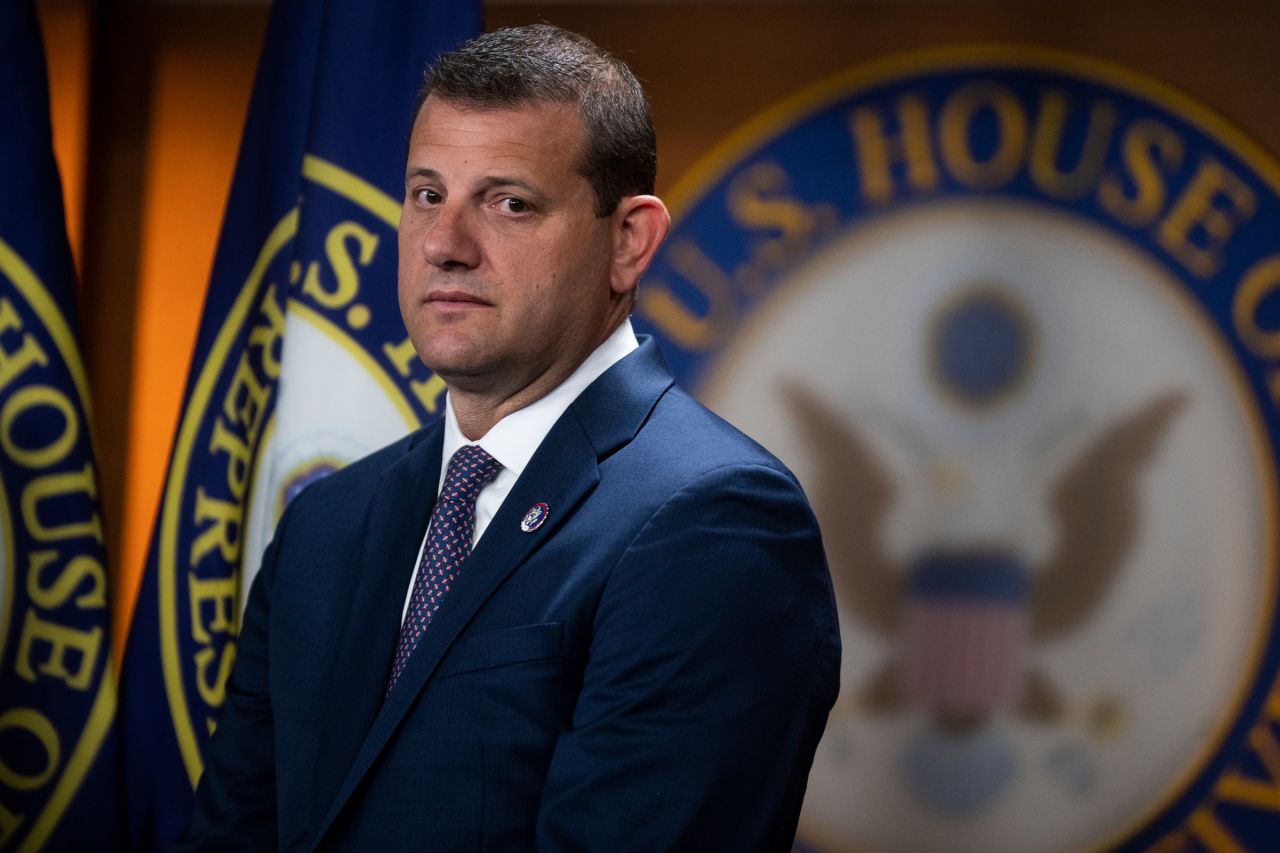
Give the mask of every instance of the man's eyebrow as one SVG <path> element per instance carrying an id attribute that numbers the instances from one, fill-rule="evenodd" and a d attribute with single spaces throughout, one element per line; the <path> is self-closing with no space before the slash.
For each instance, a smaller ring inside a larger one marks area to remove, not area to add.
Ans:
<path id="1" fill-rule="evenodd" d="M 487 177 L 480 182 L 479 187 L 482 190 L 492 189 L 496 187 L 504 187 L 509 186 L 518 187 L 536 195 L 542 195 L 541 191 L 536 187 L 526 181 L 519 178 L 498 175 Z"/>
<path id="2" fill-rule="evenodd" d="M 485 192 L 498 187 L 517 187 L 537 198 L 541 198 L 545 195 L 540 189 L 527 181 L 516 177 L 500 175 L 484 177 L 476 187 L 476 192 Z M 416 178 L 425 178 L 432 181 L 443 183 L 445 178 L 437 171 L 427 167 L 418 167 L 408 171 L 406 178 L 406 183 Z"/>

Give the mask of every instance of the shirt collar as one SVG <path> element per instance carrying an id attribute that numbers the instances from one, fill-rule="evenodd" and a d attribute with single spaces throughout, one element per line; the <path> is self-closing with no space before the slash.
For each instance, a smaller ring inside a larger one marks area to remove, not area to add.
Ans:
<path id="1" fill-rule="evenodd" d="M 580 394 L 607 369 L 637 348 L 638 343 L 629 320 L 625 321 L 603 342 L 556 388 L 528 406 L 504 417 L 477 442 L 471 442 L 461 433 L 452 405 L 451 396 L 447 394 L 440 484 L 445 476 L 448 462 L 462 445 L 472 443 L 478 444 L 501 464 L 506 471 L 518 478 L 554 424 Z"/>

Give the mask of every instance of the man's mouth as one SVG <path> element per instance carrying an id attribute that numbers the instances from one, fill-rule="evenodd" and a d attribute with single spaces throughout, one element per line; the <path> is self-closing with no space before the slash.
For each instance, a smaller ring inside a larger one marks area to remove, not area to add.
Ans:
<path id="1" fill-rule="evenodd" d="M 453 290 L 442 290 L 429 293 L 426 298 L 426 302 L 441 304 L 441 308 L 449 305 L 460 304 L 489 305 L 490 303 L 469 292 Z"/>

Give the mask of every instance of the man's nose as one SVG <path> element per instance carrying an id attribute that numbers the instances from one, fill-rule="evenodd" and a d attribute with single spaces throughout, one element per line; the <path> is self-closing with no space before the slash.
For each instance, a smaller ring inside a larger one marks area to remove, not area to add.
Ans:
<path id="1" fill-rule="evenodd" d="M 476 267 L 480 261 L 480 248 L 476 236 L 476 223 L 471 212 L 464 205 L 445 202 L 436 207 L 435 214 L 427 225 L 422 236 L 422 247 L 427 261 L 434 266 L 443 269 Z"/>

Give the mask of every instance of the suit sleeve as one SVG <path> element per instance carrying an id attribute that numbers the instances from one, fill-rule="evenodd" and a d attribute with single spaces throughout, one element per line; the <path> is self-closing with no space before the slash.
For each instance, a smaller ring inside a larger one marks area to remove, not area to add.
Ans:
<path id="1" fill-rule="evenodd" d="M 537 829 L 539 851 L 790 850 L 813 755 L 837 693 L 840 648 L 834 601 L 817 525 L 799 486 L 783 472 L 764 467 L 731 466 L 713 471 L 678 491 L 649 519 L 616 566 L 602 594 L 572 727 L 557 742 L 543 795 Z"/>
<path id="2" fill-rule="evenodd" d="M 237 641 L 235 664 L 227 686 L 226 700 L 206 756 L 206 764 L 196 790 L 193 814 L 187 830 L 171 850 L 183 851 L 262 851 L 277 847 L 273 720 L 268 688 L 268 626 L 278 543 L 274 540 L 264 554 L 263 563 L 253 583 Z"/>

